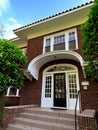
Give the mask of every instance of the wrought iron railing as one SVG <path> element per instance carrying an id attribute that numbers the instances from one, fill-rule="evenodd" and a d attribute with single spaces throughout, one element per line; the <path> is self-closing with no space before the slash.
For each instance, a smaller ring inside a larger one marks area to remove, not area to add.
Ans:
<path id="1" fill-rule="evenodd" d="M 76 102 L 75 107 L 75 130 L 77 130 L 77 112 L 78 100 L 79 102 L 79 106 L 80 114 L 82 110 L 81 107 L 81 98 L 80 89 L 77 94 Z"/>

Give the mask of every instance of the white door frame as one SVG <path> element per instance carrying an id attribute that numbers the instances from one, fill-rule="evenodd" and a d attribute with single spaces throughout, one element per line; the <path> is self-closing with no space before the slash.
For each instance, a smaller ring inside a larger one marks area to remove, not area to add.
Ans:
<path id="1" fill-rule="evenodd" d="M 69 90 L 68 75 L 71 74 L 76 74 L 76 78 L 77 88 L 77 93 L 79 89 L 79 81 L 78 70 L 76 66 L 69 64 L 58 64 L 57 66 L 63 66 L 61 65 L 65 66 L 69 66 L 75 68 L 74 70 L 69 70 L 59 71 L 47 72 L 48 70 L 54 67 L 55 67 L 55 65 L 53 65 L 49 67 L 46 68 L 43 72 L 42 88 L 42 90 L 41 103 L 41 107 L 46 107 L 50 108 L 55 106 L 53 106 L 54 104 L 54 85 L 53 87 L 54 83 L 54 77 L 53 79 L 54 73 L 62 73 L 62 72 L 66 74 L 66 80 L 65 78 L 66 82 L 66 97 L 67 101 L 65 102 L 67 102 L 67 106 L 66 109 L 70 109 L 73 110 L 75 106 L 75 101 L 74 99 L 74 103 L 72 106 L 72 101 L 70 100 L 69 91 Z M 45 97 L 45 80 L 46 82 L 45 77 L 48 77 L 46 76 L 51 76 L 51 86 L 50 84 L 51 88 L 51 97 Z M 79 102 L 78 104 L 78 110 L 79 108 Z"/>

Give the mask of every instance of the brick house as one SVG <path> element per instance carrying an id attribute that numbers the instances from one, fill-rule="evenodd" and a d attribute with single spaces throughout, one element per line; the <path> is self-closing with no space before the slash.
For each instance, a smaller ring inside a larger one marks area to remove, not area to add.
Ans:
<path id="1" fill-rule="evenodd" d="M 81 34 L 81 25 L 87 20 L 90 9 L 92 7 L 93 3 L 94 2 L 91 2 L 66 11 L 38 21 L 14 30 L 14 33 L 18 36 L 14 41 L 20 48 L 24 50 L 28 58 L 28 63 L 26 67 L 25 76 L 26 76 L 25 80 L 24 87 L 20 92 L 20 101 L 19 99 L 21 105 L 28 104 L 37 104 L 41 106 L 42 107 L 51 108 L 55 107 L 59 108 L 63 108 L 67 109 L 74 110 L 78 91 L 80 91 L 81 98 L 80 98 L 78 102 L 77 109 L 80 109 L 80 105 L 82 110 L 89 109 L 94 109 L 98 112 L 98 83 L 95 83 L 90 80 L 86 78 L 84 67 L 85 66 L 85 62 L 83 58 L 82 49 L 82 44 L 83 42 Z M 17 95 L 19 94 L 18 90 Z"/>

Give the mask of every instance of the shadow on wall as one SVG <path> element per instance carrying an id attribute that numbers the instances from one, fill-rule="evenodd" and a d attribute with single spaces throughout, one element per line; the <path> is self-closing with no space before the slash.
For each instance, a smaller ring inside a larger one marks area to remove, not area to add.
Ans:
<path id="1" fill-rule="evenodd" d="M 20 96 L 5 96 L 5 106 L 16 106 L 20 105 Z"/>

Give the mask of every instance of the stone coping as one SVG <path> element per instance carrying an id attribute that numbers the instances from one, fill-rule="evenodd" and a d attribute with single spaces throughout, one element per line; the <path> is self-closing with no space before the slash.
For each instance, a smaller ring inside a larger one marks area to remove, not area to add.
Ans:
<path id="1" fill-rule="evenodd" d="M 18 106 L 8 106 L 3 108 L 6 109 L 13 109 L 24 108 L 37 107 L 39 106 L 37 105 L 20 105 Z"/>
<path id="2" fill-rule="evenodd" d="M 78 116 L 89 117 L 95 117 L 96 110 L 95 112 L 95 110 L 87 109 L 78 114 Z"/>
<path id="3" fill-rule="evenodd" d="M 22 96 L 11 95 L 7 95 L 9 96 L 5 95 L 5 99 L 7 97 L 16 97 L 17 98 Z"/>

